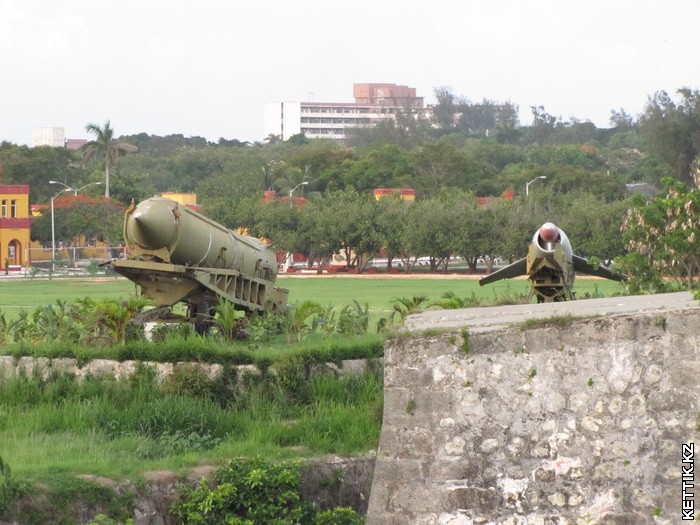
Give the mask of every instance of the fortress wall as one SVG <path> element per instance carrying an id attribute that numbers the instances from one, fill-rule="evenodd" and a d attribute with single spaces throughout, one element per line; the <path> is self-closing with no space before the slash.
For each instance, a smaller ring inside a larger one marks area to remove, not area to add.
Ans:
<path id="1" fill-rule="evenodd" d="M 385 402 L 384 419 L 366 525 L 577 524 L 673 524 L 681 522 L 681 477 L 682 445 L 699 441 L 700 345 L 700 309 L 682 311 L 625 315 L 576 321 L 570 326 L 553 326 L 524 330 L 513 328 L 468 335 L 468 352 L 461 331 L 436 335 L 407 335 L 388 343 L 385 354 Z"/>

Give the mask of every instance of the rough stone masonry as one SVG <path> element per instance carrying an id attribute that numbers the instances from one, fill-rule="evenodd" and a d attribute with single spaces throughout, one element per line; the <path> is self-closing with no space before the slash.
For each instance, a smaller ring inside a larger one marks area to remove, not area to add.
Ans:
<path id="1" fill-rule="evenodd" d="M 552 317 L 525 329 L 515 327 L 469 334 L 467 330 L 435 335 L 408 334 L 389 342 L 385 352 L 385 413 L 366 525 L 474 525 L 681 524 L 681 455 L 683 443 L 699 442 L 700 308 L 677 311 L 646 312 L 576 320 Z"/>

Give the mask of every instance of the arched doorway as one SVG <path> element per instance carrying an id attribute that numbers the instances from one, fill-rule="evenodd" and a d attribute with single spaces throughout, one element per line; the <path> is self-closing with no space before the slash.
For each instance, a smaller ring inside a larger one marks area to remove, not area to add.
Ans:
<path id="1" fill-rule="evenodd" d="M 8 246 L 8 250 L 7 265 L 21 266 L 22 262 L 22 252 L 21 243 L 17 239 L 13 239 Z"/>

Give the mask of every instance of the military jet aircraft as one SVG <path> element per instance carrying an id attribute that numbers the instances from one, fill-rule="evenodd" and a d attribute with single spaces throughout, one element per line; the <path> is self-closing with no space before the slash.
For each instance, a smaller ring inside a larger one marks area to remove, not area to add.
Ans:
<path id="1" fill-rule="evenodd" d="M 572 290 L 576 272 L 582 273 L 619 281 L 627 280 L 627 276 L 623 274 L 618 274 L 603 266 L 592 265 L 586 259 L 574 254 L 569 240 L 565 233 L 553 223 L 547 221 L 534 234 L 528 250 L 528 256 L 521 259 L 482 278 L 478 283 L 482 286 L 502 279 L 528 275 L 532 283 L 530 298 L 534 294 L 537 298 L 537 302 L 555 302 L 576 299 Z"/>

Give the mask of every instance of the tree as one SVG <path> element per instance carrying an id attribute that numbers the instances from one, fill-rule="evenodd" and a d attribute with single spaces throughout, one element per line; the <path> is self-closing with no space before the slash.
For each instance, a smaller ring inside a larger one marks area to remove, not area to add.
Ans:
<path id="1" fill-rule="evenodd" d="M 104 159 L 105 181 L 105 197 L 110 197 L 110 169 L 115 166 L 118 159 L 121 155 L 137 151 L 136 146 L 122 142 L 116 142 L 114 139 L 114 131 L 110 124 L 108 119 L 102 127 L 93 123 L 87 124 L 86 131 L 95 135 L 95 140 L 89 142 L 84 146 L 84 161 L 87 162 L 94 159 Z"/>
<path id="2" fill-rule="evenodd" d="M 467 101 L 463 101 L 459 107 L 460 115 L 457 126 L 462 131 L 467 135 L 485 135 L 487 136 L 497 130 L 509 130 L 514 128 L 518 125 L 517 108 L 509 102 L 502 104 L 490 100 L 484 99 L 479 103 L 471 103 Z"/>
<path id="3" fill-rule="evenodd" d="M 574 244 L 574 250 L 577 254 L 587 258 L 594 256 L 604 260 L 611 260 L 625 252 L 625 248 L 620 229 L 630 204 L 630 200 L 607 202 L 602 198 L 586 192 L 572 192 L 562 197 L 559 207 L 561 211 L 561 218 L 557 224 L 565 231 Z"/>
<path id="4" fill-rule="evenodd" d="M 408 244 L 408 236 L 407 231 L 409 227 L 409 217 L 415 210 L 413 202 L 401 199 L 399 195 L 388 195 L 381 198 L 377 203 L 378 219 L 378 233 L 382 248 L 386 249 L 387 259 L 387 270 L 391 270 L 393 266 L 393 259 L 407 253 L 405 248 Z"/>
<path id="5" fill-rule="evenodd" d="M 408 219 L 408 226 L 405 230 L 406 244 L 409 248 L 413 259 L 404 259 L 405 266 L 410 272 L 417 257 L 428 257 L 432 272 L 441 268 L 446 271 L 450 258 L 455 252 L 455 224 L 459 222 L 459 211 L 462 206 L 461 192 L 443 192 L 432 198 L 418 201 L 412 205 L 411 213 Z"/>
<path id="6" fill-rule="evenodd" d="M 121 229 L 124 211 L 124 207 L 118 202 L 106 197 L 93 197 L 80 194 L 60 196 L 54 199 L 54 213 L 55 235 L 56 240 L 68 245 L 76 246 L 82 237 L 85 241 L 97 239 L 107 242 L 113 242 L 121 239 Z M 33 220 L 31 230 L 32 238 L 47 243 L 52 241 L 51 213 L 45 213 Z"/>
<path id="7" fill-rule="evenodd" d="M 645 256 L 654 267 L 664 273 L 685 280 L 688 287 L 692 288 L 700 275 L 700 186 L 700 158 L 693 165 L 692 174 L 694 182 L 694 188 L 672 178 L 665 178 L 663 182 L 667 191 L 666 196 L 658 196 L 655 200 L 648 204 L 641 199 L 637 199 L 634 206 L 629 210 L 622 227 L 629 250 Z"/>
<path id="8" fill-rule="evenodd" d="M 464 153 L 445 141 L 438 141 L 425 144 L 412 155 L 411 162 L 417 176 L 414 181 L 416 190 L 420 190 L 426 195 L 436 195 L 441 188 L 454 187 L 465 188 L 466 182 L 471 176 L 474 168 L 473 163 Z"/>
<path id="9" fill-rule="evenodd" d="M 700 91 L 684 88 L 676 91 L 682 97 L 679 103 L 674 102 L 665 91 L 661 91 L 650 97 L 643 113 L 639 120 L 640 132 L 647 145 L 654 155 L 669 165 L 673 177 L 688 184 L 692 184 L 690 165 L 700 153 Z"/>
<path id="10" fill-rule="evenodd" d="M 406 187 L 411 184 L 414 172 L 407 150 L 397 145 L 390 144 L 368 151 L 363 158 L 352 163 L 342 176 L 344 187 L 351 187 L 359 191 L 371 190 L 379 188 L 395 188 Z"/>
<path id="11" fill-rule="evenodd" d="M 627 131 L 632 129 L 635 127 L 635 123 L 633 117 L 627 113 L 624 109 L 620 108 L 619 110 L 611 110 L 611 115 L 609 121 L 611 125 L 619 131 Z"/>
<path id="12" fill-rule="evenodd" d="M 87 170 L 81 168 L 74 157 L 75 153 L 70 149 L 44 146 L 30 148 L 26 146 L 19 146 L 7 143 L 3 143 L 0 147 L 0 183 L 5 184 L 26 184 L 30 186 L 30 202 L 35 203 L 47 202 L 54 193 L 56 189 L 48 184 L 48 180 L 57 180 L 73 187 L 79 187 L 89 182 L 89 174 Z"/>
<path id="13" fill-rule="evenodd" d="M 557 128 L 563 127 L 563 123 L 561 117 L 556 117 L 547 113 L 545 110 L 544 106 L 531 106 L 531 110 L 533 115 L 533 123 L 529 130 L 532 141 L 541 144 L 545 143 Z"/>
<path id="14" fill-rule="evenodd" d="M 264 142 L 269 145 L 274 145 L 279 143 L 282 139 L 281 140 L 281 135 L 271 133 L 266 137 L 264 138 Z"/>
<path id="15" fill-rule="evenodd" d="M 446 132 L 448 132 L 454 129 L 458 110 L 455 96 L 448 87 L 435 87 L 434 93 L 437 103 L 433 109 L 433 118 L 437 126 Z"/>

